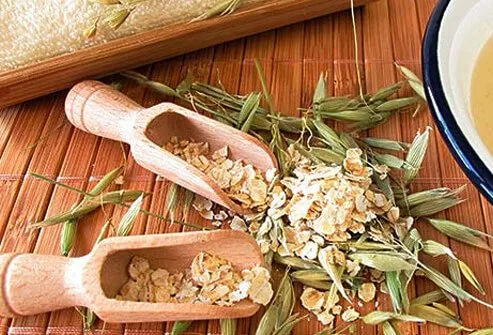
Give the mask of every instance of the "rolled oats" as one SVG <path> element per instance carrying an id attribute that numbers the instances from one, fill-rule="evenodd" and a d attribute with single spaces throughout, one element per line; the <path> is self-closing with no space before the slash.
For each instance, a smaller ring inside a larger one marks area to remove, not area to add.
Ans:
<path id="1" fill-rule="evenodd" d="M 232 230 L 247 231 L 248 228 L 245 222 L 242 218 L 238 216 L 234 216 L 230 223 L 230 226 Z"/>
<path id="2" fill-rule="evenodd" d="M 374 284 L 372 283 L 365 283 L 361 285 L 361 286 L 358 290 L 358 297 L 363 301 L 366 303 L 372 301 L 375 297 L 376 292 L 376 288 Z"/>
<path id="3" fill-rule="evenodd" d="M 128 267 L 130 279 L 123 285 L 115 299 L 139 302 L 174 303 L 196 303 L 215 304 L 223 306 L 229 306 L 248 297 L 254 302 L 265 305 L 270 302 L 273 292 L 270 281 L 270 274 L 268 270 L 260 266 L 256 266 L 250 269 L 246 269 L 241 272 L 237 271 L 230 262 L 220 257 L 201 252 L 193 259 L 190 269 L 172 274 L 161 268 L 154 270 L 150 268 L 149 262 L 145 259 L 137 256 L 133 257 Z"/>
<path id="4" fill-rule="evenodd" d="M 325 297 L 324 293 L 313 288 L 309 287 L 308 287 L 306 288 L 305 288 L 300 298 L 301 302 L 304 307 L 310 311 L 321 311 L 322 307 L 324 304 Z"/>
<path id="5" fill-rule="evenodd" d="M 348 322 L 352 322 L 358 319 L 360 314 L 352 308 L 348 308 L 347 310 L 343 312 L 341 317 L 343 321 Z"/>
<path id="6" fill-rule="evenodd" d="M 211 154 L 208 143 L 204 142 L 197 142 L 193 139 L 185 140 L 180 140 L 176 137 L 172 137 L 169 143 L 164 144 L 164 149 L 186 161 L 203 172 L 214 180 L 225 193 L 233 200 L 238 203 L 244 208 L 259 211 L 265 210 L 268 197 L 268 186 L 265 179 L 275 180 L 276 170 L 269 170 L 268 174 L 265 178 L 260 171 L 251 165 L 247 164 L 240 160 L 234 161 L 228 158 L 229 154 L 228 146 L 223 147 Z M 203 200 L 202 202 L 193 206 L 208 220 L 211 216 L 209 212 L 213 206 Z M 213 218 L 219 222 L 225 219 Z"/>

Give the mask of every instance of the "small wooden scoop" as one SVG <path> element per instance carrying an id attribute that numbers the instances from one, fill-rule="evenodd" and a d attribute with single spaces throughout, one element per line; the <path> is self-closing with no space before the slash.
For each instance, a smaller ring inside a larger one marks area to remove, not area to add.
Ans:
<path id="1" fill-rule="evenodd" d="M 78 128 L 91 133 L 130 144 L 134 158 L 143 167 L 230 209 L 239 214 L 246 214 L 245 210 L 229 198 L 212 179 L 198 169 L 163 149 L 163 145 L 169 142 L 172 135 L 182 139 L 193 139 L 203 142 L 208 142 L 213 152 L 227 145 L 230 150 L 230 155 L 233 160 L 241 159 L 254 165 L 264 172 L 271 168 L 277 168 L 277 162 L 271 151 L 257 139 L 234 128 L 171 103 L 164 103 L 145 109 L 121 93 L 102 83 L 95 81 L 85 81 L 73 87 L 66 98 L 65 109 L 68 119 Z"/>
<path id="2" fill-rule="evenodd" d="M 211 232 L 198 232 L 109 238 L 98 244 L 92 252 L 82 258 L 67 258 L 58 256 L 31 254 L 4 254 L 0 256 L 0 313 L 3 317 L 26 316 L 76 306 L 84 306 L 90 308 L 105 322 L 143 322 L 208 319 L 239 318 L 252 316 L 259 309 L 258 305 L 247 299 L 228 307 L 203 304 L 130 302 L 112 299 L 128 279 L 127 268 L 133 256 L 140 256 L 148 259 L 152 268 L 163 268 L 171 271 L 182 271 L 189 267 L 194 257 L 202 251 L 225 258 L 240 270 L 263 264 L 263 257 L 255 241 L 246 233 L 229 230 L 220 230 Z"/>

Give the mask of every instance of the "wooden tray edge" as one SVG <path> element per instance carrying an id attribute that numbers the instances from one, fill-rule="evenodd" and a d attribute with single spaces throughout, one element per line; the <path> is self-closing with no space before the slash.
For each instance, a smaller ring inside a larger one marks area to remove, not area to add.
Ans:
<path id="1" fill-rule="evenodd" d="M 347 0 L 279 0 L 259 6 L 257 5 L 248 6 L 231 15 L 187 24 L 176 24 L 117 39 L 113 41 L 49 59 L 32 65 L 0 74 L 0 108 L 45 95 L 71 86 L 83 79 L 94 78 L 147 64 L 246 36 L 347 9 L 351 3 Z M 356 7 L 375 0 L 355 0 Z"/>

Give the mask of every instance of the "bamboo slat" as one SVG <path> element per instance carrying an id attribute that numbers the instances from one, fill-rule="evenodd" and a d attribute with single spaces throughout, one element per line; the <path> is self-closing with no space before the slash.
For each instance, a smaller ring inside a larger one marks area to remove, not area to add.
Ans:
<path id="1" fill-rule="evenodd" d="M 9 108 L 0 113 L 0 225 L 1 251 L 33 252 L 59 255 L 59 225 L 34 232 L 27 227 L 29 223 L 68 209 L 80 196 L 68 190 L 28 177 L 28 172 L 37 172 L 82 189 L 90 189 L 106 172 L 126 162 L 123 188 L 139 189 L 153 193 L 145 200 L 144 207 L 154 213 L 164 214 L 166 195 L 171 185 L 135 164 L 126 146 L 83 133 L 64 124 L 63 107 L 64 94 L 57 94 Z M 155 79 L 174 86 L 190 72 L 198 79 L 216 85 L 220 83 L 231 92 L 247 93 L 261 90 L 253 59 L 259 59 L 263 66 L 276 109 L 284 114 L 299 115 L 298 107 L 310 106 L 314 88 L 321 72 L 327 72 L 329 94 L 354 95 L 359 93 L 355 64 L 355 55 L 350 11 L 294 25 L 209 48 L 137 70 Z M 360 69 L 364 88 L 370 92 L 401 79 L 392 63 L 396 61 L 420 73 L 420 44 L 428 18 L 437 0 L 380 0 L 355 11 L 358 32 Z M 438 132 L 433 131 L 425 164 L 412 190 L 443 186 L 454 187 L 467 184 L 464 194 L 468 201 L 440 216 L 492 233 L 493 207 L 478 193 L 453 160 Z M 32 317 L 0 320 L 0 334 L 42 335 L 47 334 L 82 334 L 83 330 L 80 316 L 73 308 Z M 448 246 L 473 268 L 487 291 L 486 301 L 493 295 L 493 258 L 491 254 L 451 241 L 420 221 L 420 228 L 426 238 L 432 238 Z M 428 111 L 424 109 L 414 118 L 409 114 L 396 115 L 384 126 L 371 130 L 368 134 L 375 137 L 388 136 L 410 142 L 418 130 L 434 124 Z M 81 220 L 76 245 L 71 255 L 81 255 L 88 252 L 106 219 L 111 217 L 115 226 L 127 209 L 109 206 Z M 124 324 L 105 324 L 97 322 L 93 333 L 110 335 L 161 334 L 171 332 L 172 323 Z M 492 311 L 474 303 L 464 306 L 448 305 L 458 311 L 468 328 L 491 326 Z M 136 221 L 132 234 L 150 234 L 190 230 L 153 217 L 142 216 Z M 123 80 L 125 93 L 146 107 L 168 99 Z M 401 334 L 422 335 L 448 334 L 449 330 L 429 324 L 422 325 L 403 325 Z M 220 334 L 219 321 L 194 322 L 186 334 Z M 293 334 L 311 334 L 323 328 L 312 315 L 295 327 Z M 238 321 L 238 335 L 254 334 L 260 316 Z M 413 294 L 422 294 L 432 289 L 433 284 L 418 278 L 410 289 Z M 381 334 L 378 328 L 361 325 L 357 328 L 362 335 Z M 192 210 L 187 221 L 204 225 L 203 219 Z M 387 297 L 378 295 L 379 309 L 392 307 Z M 180 190 L 180 199 L 175 218 L 181 220 L 184 191 Z M 446 273 L 446 263 L 432 258 L 433 265 Z M 358 310 L 369 312 L 376 306 L 372 303 Z M 295 311 L 306 314 L 298 302 Z M 301 293 L 301 287 L 296 284 L 296 291 Z M 282 273 L 276 272 L 274 277 L 278 278 Z"/>
<path id="2" fill-rule="evenodd" d="M 405 17 L 401 17 L 404 12 L 411 12 L 416 13 L 416 8 L 414 2 L 402 2 L 389 0 L 389 4 L 391 28 L 394 51 L 394 55 L 397 62 L 406 66 L 419 73 L 420 71 L 419 59 L 420 59 L 419 47 L 421 39 L 421 35 L 416 15 L 408 15 Z M 438 158 L 436 148 L 436 132 L 433 132 L 430 141 L 426 166 L 422 170 L 420 174 L 420 180 L 429 181 L 422 185 L 418 183 L 414 186 L 416 191 L 418 191 L 424 188 L 437 187 L 441 184 L 441 175 L 439 169 L 434 168 L 438 165 Z M 427 126 L 433 124 L 428 111 L 424 111 L 415 118 L 405 115 L 401 116 L 401 126 L 403 138 L 408 141 L 414 137 L 417 130 L 422 130 Z M 446 334 L 447 330 L 428 323 L 420 327 L 420 334 Z M 420 227 L 430 237 L 445 245 L 449 245 L 447 238 L 422 224 Z M 431 290 L 433 286 L 427 282 L 422 280 L 416 280 L 416 295 L 423 294 Z M 446 271 L 447 268 L 445 263 L 431 260 L 430 261 L 439 271 Z M 409 32 L 404 32 L 396 27 L 397 21 L 399 25 L 409 27 Z"/>
<path id="3" fill-rule="evenodd" d="M 247 94 L 253 91 L 262 92 L 262 88 L 260 83 L 254 63 L 254 59 L 258 59 L 261 63 L 266 77 L 268 87 L 271 87 L 272 69 L 274 51 L 276 40 L 276 31 L 270 31 L 262 34 L 246 38 L 245 47 L 241 71 L 241 78 L 238 90 L 240 94 Z M 257 314 L 247 321 L 243 321 L 246 325 L 239 329 L 245 330 L 245 334 L 254 334 L 261 317 Z M 265 309 L 261 308 L 261 312 Z"/>
<path id="4" fill-rule="evenodd" d="M 235 41 L 223 44 L 216 47 L 212 67 L 211 77 L 209 81 L 211 84 L 224 86 L 223 87 L 231 93 L 237 94 L 239 90 L 241 75 L 243 57 L 245 50 L 245 39 L 240 39 Z M 237 326 L 236 330 L 238 335 L 248 335 L 250 322 L 249 319 L 241 319 L 237 321 Z M 212 335 L 221 333 L 220 321 L 216 320 L 208 323 L 207 333 Z"/>
<path id="5" fill-rule="evenodd" d="M 390 32 L 390 27 L 388 3 L 385 1 L 380 1 L 368 6 L 363 9 L 363 28 L 364 44 L 363 48 L 364 60 L 364 72 L 366 88 L 368 92 L 374 92 L 379 88 L 397 82 L 395 70 L 393 63 L 393 50 Z M 390 121 L 383 126 L 377 127 L 369 131 L 368 135 L 372 137 L 384 137 L 390 133 L 400 138 L 402 136 L 400 126 L 401 120 L 399 115 L 395 115 Z M 392 310 L 392 305 L 384 294 L 379 292 L 377 299 L 378 307 Z M 407 325 L 402 325 L 402 333 L 411 333 L 413 326 Z M 374 305 L 370 304 L 365 309 L 366 312 L 370 312 Z"/>
<path id="6" fill-rule="evenodd" d="M 301 23 L 276 30 L 276 43 L 273 56 L 272 73 L 272 79 L 270 83 L 270 92 L 272 96 L 273 107 L 276 111 L 286 115 L 300 116 L 300 112 L 293 107 L 301 104 L 302 94 L 303 68 L 302 64 L 304 47 L 304 34 L 305 24 Z M 295 326 L 294 332 L 299 332 L 301 328 L 308 333 L 314 333 L 312 325 L 303 320 Z M 273 277 L 275 281 L 279 281 L 283 272 L 274 272 Z M 300 312 L 302 307 L 298 300 L 293 311 L 296 313 Z M 295 284 L 295 291 L 300 294 L 301 285 Z M 252 328 L 256 329 L 253 324 L 252 322 Z"/>

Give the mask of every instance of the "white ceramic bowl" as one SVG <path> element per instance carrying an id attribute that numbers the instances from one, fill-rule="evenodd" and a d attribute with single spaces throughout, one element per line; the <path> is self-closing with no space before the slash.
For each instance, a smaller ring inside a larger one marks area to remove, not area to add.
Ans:
<path id="1" fill-rule="evenodd" d="M 423 48 L 423 70 L 425 87 L 429 103 L 437 125 L 454 156 L 468 176 L 488 199 L 493 204 L 493 157 L 483 142 L 474 126 L 470 113 L 470 88 L 473 69 L 480 52 L 488 40 L 493 37 L 493 0 L 440 0 L 430 19 L 424 41 Z"/>

